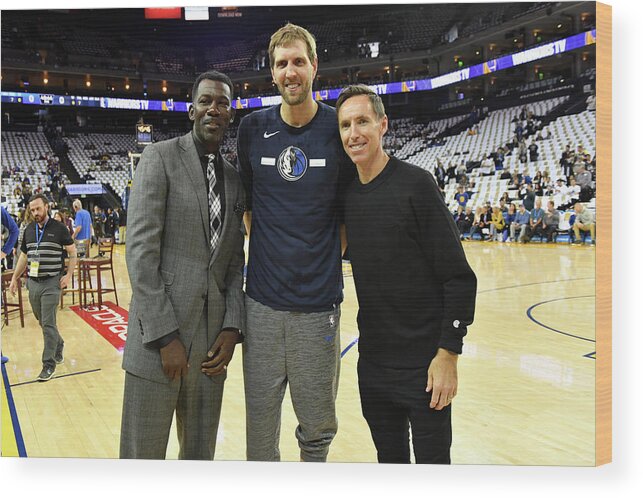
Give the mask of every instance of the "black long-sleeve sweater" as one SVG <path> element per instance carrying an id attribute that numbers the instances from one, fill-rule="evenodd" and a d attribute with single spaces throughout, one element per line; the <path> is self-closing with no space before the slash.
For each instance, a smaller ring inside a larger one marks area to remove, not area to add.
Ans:
<path id="1" fill-rule="evenodd" d="M 391 157 L 383 171 L 368 184 L 361 184 L 357 177 L 347 193 L 345 217 L 349 250 L 359 305 L 358 322 L 360 334 L 359 345 L 360 355 L 374 363 L 393 368 L 426 368 L 440 347 L 461 354 L 463 338 L 474 317 L 477 280 L 466 259 L 455 223 L 444 202 L 432 174 L 418 167 Z"/>

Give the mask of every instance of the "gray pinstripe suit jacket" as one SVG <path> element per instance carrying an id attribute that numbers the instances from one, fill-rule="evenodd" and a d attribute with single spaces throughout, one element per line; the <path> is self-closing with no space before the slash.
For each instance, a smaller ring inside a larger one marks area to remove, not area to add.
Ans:
<path id="1" fill-rule="evenodd" d="M 243 330 L 245 317 L 243 294 L 244 239 L 243 224 L 244 192 L 236 169 L 224 159 L 225 197 L 225 218 L 219 243 L 214 254 L 210 258 L 207 192 L 202 168 L 192 137 L 190 132 L 181 137 L 149 145 L 143 152 L 135 173 L 128 209 L 128 235 L 126 249 L 126 260 L 133 293 L 129 311 L 128 335 L 123 358 L 123 369 L 145 379 L 165 383 L 170 382 L 162 370 L 159 350 L 149 344 L 177 329 L 188 352 L 195 333 L 207 333 L 207 345 L 212 344 L 222 328 L 233 327 Z M 204 306 L 207 306 L 208 325 L 206 331 L 197 330 Z M 207 351 L 194 352 L 201 361 Z"/>

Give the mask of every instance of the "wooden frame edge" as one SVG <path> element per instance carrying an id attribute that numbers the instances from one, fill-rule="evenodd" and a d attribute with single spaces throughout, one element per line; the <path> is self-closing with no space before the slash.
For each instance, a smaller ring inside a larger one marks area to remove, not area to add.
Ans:
<path id="1" fill-rule="evenodd" d="M 596 358 L 595 381 L 595 462 L 597 466 L 612 462 L 612 231 L 611 227 L 612 223 L 612 6 L 596 2 L 597 35 L 596 58 L 596 137 L 597 167 L 596 252 Z"/>

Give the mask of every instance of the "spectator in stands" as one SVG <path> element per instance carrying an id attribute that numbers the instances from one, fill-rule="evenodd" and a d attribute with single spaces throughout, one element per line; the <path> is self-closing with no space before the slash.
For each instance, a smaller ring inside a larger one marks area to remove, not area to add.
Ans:
<path id="1" fill-rule="evenodd" d="M 547 209 L 544 214 L 542 224 L 540 228 L 536 230 L 536 234 L 541 237 L 545 236 L 547 242 L 552 242 L 554 234 L 557 232 L 560 220 L 560 215 L 558 211 L 555 207 L 553 201 L 549 200 L 547 204 Z"/>
<path id="2" fill-rule="evenodd" d="M 466 206 L 464 211 L 460 217 L 456 220 L 456 224 L 458 228 L 460 235 L 460 239 L 470 238 L 470 233 L 474 220 L 475 216 L 472 210 L 471 206 Z"/>
<path id="3" fill-rule="evenodd" d="M 519 143 L 523 138 L 524 129 L 523 126 L 522 121 L 519 121 L 516 125 L 514 131 L 516 138 Z"/>
<path id="4" fill-rule="evenodd" d="M 582 234 L 590 234 L 592 244 L 595 244 L 595 221 L 594 214 L 588 209 L 585 206 L 582 202 L 578 202 L 574 205 L 574 209 L 576 217 L 572 228 L 574 233 L 574 244 L 582 244 Z"/>
<path id="5" fill-rule="evenodd" d="M 583 154 L 578 154 L 574 156 L 574 161 L 572 167 L 572 171 L 575 176 L 585 165 L 584 156 Z"/>
<path id="6" fill-rule="evenodd" d="M 503 214 L 505 218 L 505 226 L 507 227 L 504 233 L 504 237 L 503 241 L 505 242 L 508 240 L 509 236 L 508 230 L 512 229 L 511 228 L 512 224 L 515 220 L 517 212 L 516 204 L 510 202 L 508 205 L 507 212 Z"/>
<path id="7" fill-rule="evenodd" d="M 457 187 L 457 191 L 454 197 L 454 198 L 460 207 L 465 208 L 470 198 L 469 194 L 464 190 L 464 186 L 460 185 Z"/>
<path id="8" fill-rule="evenodd" d="M 563 205 L 560 209 L 567 209 L 575 205 L 580 199 L 581 187 L 577 185 L 576 180 L 574 176 L 569 176 L 569 185 L 564 190 L 565 195 L 568 200 L 568 202 Z"/>
<path id="9" fill-rule="evenodd" d="M 88 257 L 89 255 L 90 245 L 93 233 L 93 229 L 90 212 L 82 208 L 82 204 L 79 199 L 74 200 L 72 205 L 75 213 L 74 226 L 74 232 L 72 236 L 76 244 L 79 257 Z"/>
<path id="10" fill-rule="evenodd" d="M 575 181 L 580 188 L 579 198 L 581 202 L 587 202 L 591 199 L 592 195 L 592 176 L 590 172 L 586 169 L 584 161 L 580 166 L 575 176 Z"/>
<path id="11" fill-rule="evenodd" d="M 528 146 L 529 156 L 529 160 L 530 162 L 534 162 L 538 161 L 539 154 L 538 151 L 539 148 L 535 141 L 532 141 L 530 145 Z"/>
<path id="12" fill-rule="evenodd" d="M 495 169 L 499 170 L 503 169 L 504 165 L 504 161 L 505 155 L 504 150 L 502 147 L 498 147 L 494 155 L 494 159 Z"/>
<path id="13" fill-rule="evenodd" d="M 444 190 L 445 185 L 445 181 L 447 174 L 441 161 L 438 158 L 434 173 L 437 183 L 441 190 Z"/>
<path id="14" fill-rule="evenodd" d="M 479 171 L 482 176 L 490 176 L 495 174 L 495 167 L 494 163 L 491 158 L 487 156 L 483 156 L 482 161 L 481 159 L 480 167 Z"/>
<path id="15" fill-rule="evenodd" d="M 447 181 L 450 181 L 451 179 L 455 179 L 457 178 L 456 169 L 456 165 L 451 162 L 450 162 L 448 167 L 446 171 L 447 177 Z"/>
<path id="16" fill-rule="evenodd" d="M 562 151 L 561 157 L 559 162 L 565 176 L 565 177 L 569 177 L 571 175 L 573 162 L 573 157 L 574 155 L 571 149 L 571 145 L 568 144 L 563 152 Z"/>
<path id="17" fill-rule="evenodd" d="M 530 217 L 530 213 L 525 208 L 524 202 L 519 205 L 519 210 L 510 226 L 510 240 L 513 242 L 517 240 L 521 242 L 529 225 Z M 518 238 L 516 238 L 516 231 L 519 230 Z"/>
<path id="18" fill-rule="evenodd" d="M 456 171 L 456 176 L 457 174 L 456 181 L 461 185 L 466 185 L 469 180 L 468 176 L 467 175 L 467 167 L 464 163 L 464 161 L 460 161 L 460 165 L 459 163 L 458 168 Z"/>
<path id="19" fill-rule="evenodd" d="M 524 138 L 523 138 L 519 141 L 518 150 L 518 156 L 520 163 L 524 163 L 523 164 L 527 162 L 527 147 L 526 142 Z"/>
<path id="20" fill-rule="evenodd" d="M 567 194 L 567 190 L 568 188 L 563 178 L 558 178 L 555 183 L 554 187 L 553 188 L 553 194 L 557 196 L 561 196 L 561 197 Z"/>
<path id="21" fill-rule="evenodd" d="M 490 225 L 490 236 L 488 241 L 496 240 L 497 234 L 503 234 L 505 241 L 506 239 L 506 222 L 502 211 L 499 206 L 494 206 L 492 210 L 492 217 Z"/>
<path id="22" fill-rule="evenodd" d="M 527 210 L 530 211 L 534 208 L 534 206 L 536 195 L 532 185 L 531 178 L 527 176 L 527 180 L 524 186 L 524 192 L 522 196 L 522 200 Z"/>
<path id="23" fill-rule="evenodd" d="M 487 240 L 490 236 L 491 211 L 486 204 L 477 209 L 476 215 L 473 226 L 471 232 L 471 240 L 476 233 L 480 234 L 481 240 Z"/>
<path id="24" fill-rule="evenodd" d="M 534 119 L 529 118 L 531 119 L 528 119 L 525 128 L 525 136 L 528 137 L 532 135 L 536 130 L 536 125 Z"/>
<path id="25" fill-rule="evenodd" d="M 538 170 L 531 181 L 537 196 L 541 196 L 542 194 L 542 184 L 543 178 L 542 171 Z"/>
<path id="26" fill-rule="evenodd" d="M 517 173 L 513 172 L 510 183 L 508 187 L 506 188 L 509 190 L 513 190 L 520 191 L 521 187 L 520 177 L 519 177 Z M 519 192 L 518 192 L 517 196 L 519 197 L 523 194 Z"/>
<path id="27" fill-rule="evenodd" d="M 530 241 L 532 237 L 537 231 L 541 229 L 543 221 L 544 215 L 544 211 L 542 208 L 542 201 L 540 197 L 535 200 L 535 206 L 530 212 L 529 223 L 527 228 L 519 241 L 526 243 Z"/>
<path id="28" fill-rule="evenodd" d="M 30 199 L 32 195 L 32 191 L 31 186 L 27 183 L 28 184 L 23 183 L 22 194 L 22 198 L 20 205 L 21 203 L 22 207 L 28 208 L 29 202 Z"/>
<path id="29" fill-rule="evenodd" d="M 553 183 L 551 179 L 548 171 L 547 170 L 542 174 L 541 189 L 542 193 L 541 196 L 548 196 L 553 194 Z"/>
<path id="30" fill-rule="evenodd" d="M 499 174 L 499 179 L 506 180 L 511 180 L 511 174 L 508 168 L 509 167 L 506 167 L 502 169 L 500 175 Z M 498 169 L 495 170 L 498 171 Z"/>
<path id="31" fill-rule="evenodd" d="M 502 196 L 499 200 L 498 207 L 501 213 L 507 213 L 508 209 L 507 205 L 507 201 L 505 198 L 503 193 L 503 198 Z"/>

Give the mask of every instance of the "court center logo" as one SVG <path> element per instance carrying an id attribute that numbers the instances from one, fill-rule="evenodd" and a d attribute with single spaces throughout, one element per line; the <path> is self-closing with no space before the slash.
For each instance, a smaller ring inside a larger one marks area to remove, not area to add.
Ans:
<path id="1" fill-rule="evenodd" d="M 288 181 L 296 181 L 302 178 L 308 169 L 308 159 L 304 153 L 299 147 L 289 146 L 279 156 L 277 163 L 277 168 L 281 177 Z"/>

